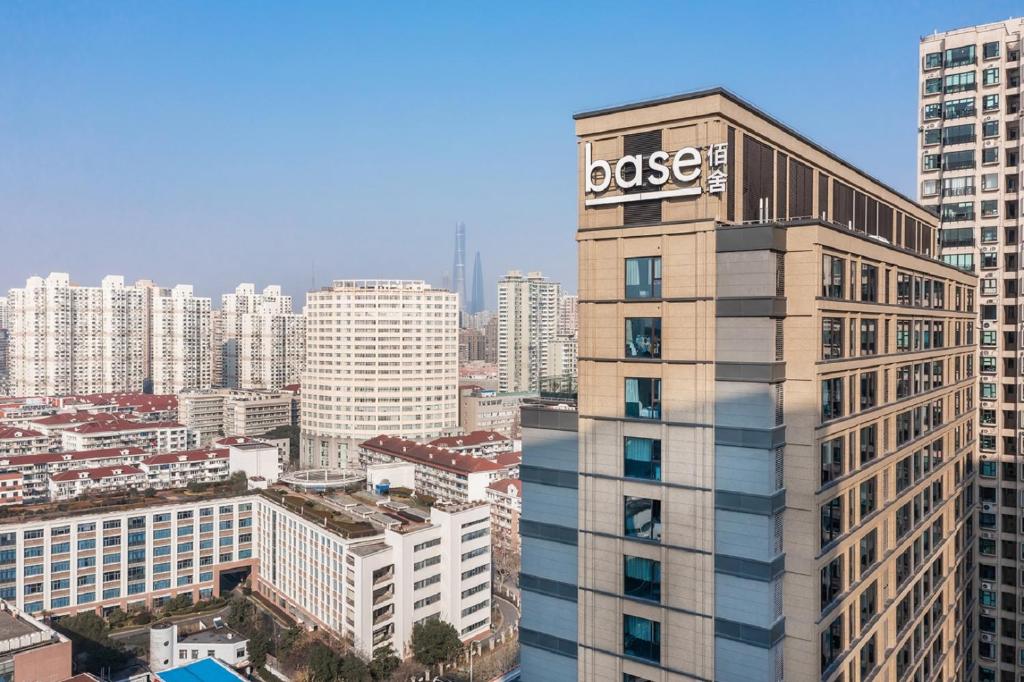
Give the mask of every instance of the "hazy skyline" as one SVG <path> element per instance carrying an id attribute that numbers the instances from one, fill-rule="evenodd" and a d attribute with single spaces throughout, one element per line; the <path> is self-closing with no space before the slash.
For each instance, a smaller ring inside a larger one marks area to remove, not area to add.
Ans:
<path id="1" fill-rule="evenodd" d="M 1021 5 L 1000 0 L 983 4 L 947 2 L 696 5 L 650 10 L 617 2 L 487 7 L 475 4 L 303 5 L 64 3 L 9 2 L 0 7 L 0 294 L 29 277 L 66 270 L 77 283 L 95 285 L 107 274 L 153 279 L 166 287 L 185 282 L 216 301 L 240 282 L 281 285 L 301 306 L 304 291 L 337 278 L 422 278 L 436 284 L 451 265 L 453 224 L 467 223 L 467 253 L 481 252 L 490 302 L 498 279 L 507 269 L 537 270 L 575 290 L 575 140 L 571 115 L 577 111 L 721 84 L 913 198 L 915 190 L 918 37 L 928 32 L 1007 18 Z"/>

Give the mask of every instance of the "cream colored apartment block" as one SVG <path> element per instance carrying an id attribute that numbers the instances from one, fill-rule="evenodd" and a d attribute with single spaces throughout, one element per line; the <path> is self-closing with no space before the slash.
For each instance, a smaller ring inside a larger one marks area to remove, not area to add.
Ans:
<path id="1" fill-rule="evenodd" d="M 928 35 L 919 44 L 919 199 L 940 218 L 939 243 L 943 260 L 979 275 L 978 298 L 980 310 L 980 368 L 978 513 L 977 566 L 977 680 L 1024 680 L 1024 657 L 1021 588 L 1024 583 L 1021 519 L 1017 515 L 1024 471 L 1018 460 L 1024 449 L 1020 425 L 1021 325 L 1019 299 L 1021 287 L 1021 157 L 1022 153 L 1021 54 L 1024 19 L 1019 18 Z"/>
<path id="2" fill-rule="evenodd" d="M 210 388 L 212 380 L 210 339 L 211 331 L 210 322 L 211 298 L 195 296 L 192 285 L 178 285 L 170 289 L 154 288 L 151 293 L 151 343 L 153 391 L 157 394 L 176 394 L 185 390 Z"/>
<path id="3" fill-rule="evenodd" d="M 304 467 L 337 467 L 356 462 L 356 444 L 380 434 L 391 435 L 423 442 L 453 432 L 458 426 L 458 297 L 451 292 L 434 289 L 422 281 L 398 280 L 336 280 L 331 286 L 307 293 L 307 357 L 302 380 L 301 441 L 301 460 Z"/>
<path id="4" fill-rule="evenodd" d="M 148 323 L 144 302 L 144 292 L 136 286 L 125 285 L 124 277 L 106 276 L 98 288 L 74 285 L 67 273 L 51 273 L 47 278 L 30 277 L 25 287 L 10 290 L 8 302 L 9 329 L 10 392 L 15 395 L 59 395 L 142 390 L 144 380 L 148 375 L 148 365 L 144 346 Z"/>
<path id="5" fill-rule="evenodd" d="M 520 271 L 510 271 L 498 283 L 498 326 L 497 353 L 500 387 L 503 392 L 538 391 L 552 372 L 549 356 L 549 343 L 555 340 L 559 330 L 561 285 L 546 278 L 539 272 L 532 272 L 524 276 Z"/>
<path id="6" fill-rule="evenodd" d="M 582 680 L 711 680 L 715 681 L 956 679 L 965 666 L 964 625 L 975 617 L 973 573 L 965 567 L 964 549 L 970 545 L 975 436 L 975 277 L 935 260 L 935 219 L 920 206 L 724 90 L 717 89 L 577 115 L 579 174 L 579 393 L 578 678 Z"/>
<path id="7" fill-rule="evenodd" d="M 279 286 L 268 286 L 258 295 L 253 284 L 242 283 L 237 287 L 234 293 L 222 295 L 221 376 L 224 386 L 231 388 L 260 389 L 279 389 L 286 385 L 299 382 L 305 355 L 305 328 L 303 315 L 294 315 L 291 296 L 283 295 Z"/>

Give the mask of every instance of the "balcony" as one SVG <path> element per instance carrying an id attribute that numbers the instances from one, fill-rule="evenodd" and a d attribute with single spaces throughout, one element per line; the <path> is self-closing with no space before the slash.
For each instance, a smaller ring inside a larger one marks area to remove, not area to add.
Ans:
<path id="1" fill-rule="evenodd" d="M 373 577 L 372 584 L 377 585 L 393 579 L 395 571 L 393 566 L 390 565 L 384 568 L 373 571 Z"/>
<path id="2" fill-rule="evenodd" d="M 389 585 L 374 591 L 372 603 L 376 606 L 393 599 L 395 592 L 394 585 Z"/>

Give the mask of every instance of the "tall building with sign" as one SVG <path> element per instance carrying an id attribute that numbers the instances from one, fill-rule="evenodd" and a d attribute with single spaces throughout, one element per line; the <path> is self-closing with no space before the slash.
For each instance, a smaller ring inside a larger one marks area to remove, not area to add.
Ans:
<path id="1" fill-rule="evenodd" d="M 919 199 L 939 217 L 941 258 L 953 265 L 979 274 L 980 333 L 979 496 L 976 585 L 979 590 L 977 660 L 979 680 L 1024 679 L 1024 623 L 1016 617 L 1024 608 L 1006 608 L 1020 603 L 1024 581 L 1021 527 L 1017 509 L 1022 492 L 1020 456 L 1024 449 L 1019 412 L 1020 346 L 1021 171 L 1021 54 L 1024 19 L 1016 19 L 928 35 L 919 44 Z"/>
<path id="2" fill-rule="evenodd" d="M 356 463 L 355 445 L 378 435 L 392 435 L 418 441 L 430 440 L 453 432 L 458 426 L 458 295 L 434 288 L 421 281 L 389 280 L 337 280 L 330 286 L 307 294 L 307 359 L 302 381 L 301 440 L 301 462 L 307 468 L 340 467 Z"/>
<path id="3" fill-rule="evenodd" d="M 543 548 L 556 555 L 560 547 L 579 556 L 575 585 L 552 575 L 524 576 L 523 679 L 562 680 L 555 662 L 573 661 L 579 680 L 717 680 L 721 681 L 963 679 L 972 659 L 964 629 L 977 617 L 973 568 L 963 550 L 972 542 L 975 419 L 975 277 L 935 259 L 935 219 L 929 211 L 724 90 L 717 89 L 576 115 L 579 155 L 579 324 L 578 479 L 524 463 L 523 534 L 534 520 L 564 516 L 543 510 L 556 499 L 530 497 L 537 484 L 578 488 L 578 530 Z M 563 613 L 576 601 L 576 646 Z M 557 640 L 530 632 L 531 625 L 559 633 Z M 523 572 L 534 565 L 524 541 Z"/>

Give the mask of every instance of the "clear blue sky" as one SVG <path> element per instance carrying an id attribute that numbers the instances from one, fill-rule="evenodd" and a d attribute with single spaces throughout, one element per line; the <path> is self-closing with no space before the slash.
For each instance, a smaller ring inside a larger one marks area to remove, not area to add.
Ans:
<path id="1" fill-rule="evenodd" d="M 476 248 L 482 251 L 489 303 L 494 304 L 494 280 L 507 269 L 540 270 L 576 289 L 573 112 L 721 84 L 910 195 L 914 195 L 917 43 L 922 34 L 1021 14 L 1020 0 L 863 2 L 487 3 L 52 2 L 8 0 L 0 4 L 0 291 L 20 285 L 28 275 L 68 270 L 77 282 L 94 285 L 106 273 L 196 285 L 200 294 L 217 297 L 238 282 L 280 283 L 301 302 L 314 268 L 319 285 L 340 277 L 424 278 L 436 282 L 451 265 L 453 225 L 466 221 L 469 268 Z"/>

